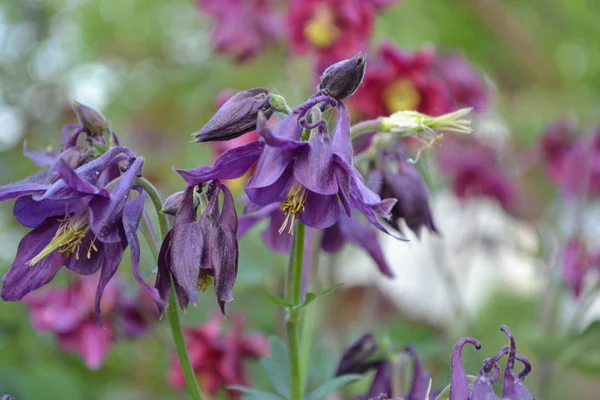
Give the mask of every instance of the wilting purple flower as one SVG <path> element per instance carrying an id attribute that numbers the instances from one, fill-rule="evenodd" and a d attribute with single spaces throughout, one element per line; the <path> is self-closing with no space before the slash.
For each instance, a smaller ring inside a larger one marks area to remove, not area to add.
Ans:
<path id="1" fill-rule="evenodd" d="M 269 93 L 268 89 L 262 88 L 256 88 L 236 93 L 235 95 L 225 102 L 207 123 L 205 126 L 193 135 L 198 143 L 213 141 L 225 141 L 236 138 L 255 129 L 258 113 L 262 112 L 266 119 L 270 118 L 274 111 L 269 102 Z"/>
<path id="2" fill-rule="evenodd" d="M 257 55 L 280 38 L 284 31 L 282 20 L 274 10 L 273 1 L 265 0 L 198 0 L 198 4 L 203 11 L 215 18 L 211 34 L 214 48 L 216 52 L 233 56 L 236 61 L 241 62 L 249 59 Z"/>
<path id="3" fill-rule="evenodd" d="M 454 193 L 461 199 L 472 197 L 488 197 L 494 199 L 507 211 L 514 214 L 519 214 L 519 202 L 517 190 L 513 181 L 502 169 L 499 162 L 499 151 L 472 138 L 464 139 L 446 138 L 440 150 L 438 160 L 441 172 L 450 177 Z"/>
<path id="4" fill-rule="evenodd" d="M 145 195 L 133 182 L 140 173 L 144 159 L 136 156 L 130 149 L 116 146 L 112 148 L 97 158 L 75 169 L 60 159 L 48 170 L 21 181 L 0 188 L 0 201 L 18 197 L 14 210 L 15 217 L 21 224 L 34 229 L 21 240 L 14 262 L 3 278 L 2 300 L 11 301 L 19 300 L 28 293 L 50 282 L 63 265 L 80 275 L 89 275 L 101 270 L 96 296 L 96 311 L 99 319 L 100 303 L 104 289 L 117 270 L 126 247 L 130 245 L 134 277 L 153 297 L 160 308 L 163 304 L 157 292 L 144 281 L 139 273 L 140 250 L 136 232 L 142 215 Z M 113 167 L 117 167 L 123 162 L 122 168 L 127 169 L 112 186 L 106 188 Z M 139 193 L 134 199 L 130 194 L 133 190 Z"/>
<path id="5" fill-rule="evenodd" d="M 516 343 L 508 328 L 503 324 L 501 330 L 507 334 L 510 340 L 510 346 L 505 346 L 495 355 L 488 359 L 484 360 L 484 364 L 472 387 L 470 385 L 462 361 L 462 349 L 467 344 L 473 345 L 476 349 L 480 349 L 481 345 L 477 340 L 470 338 L 461 339 L 457 344 L 452 354 L 451 365 L 451 380 L 449 400 L 499 400 L 503 399 L 518 400 L 534 400 L 522 382 L 531 370 L 531 365 L 527 359 L 516 354 Z M 500 368 L 497 362 L 508 353 L 507 363 L 504 372 L 504 380 L 502 396 L 497 396 L 491 386 L 500 378 Z M 515 361 L 519 361 L 524 364 L 524 369 L 518 373 L 514 372 Z"/>
<path id="6" fill-rule="evenodd" d="M 445 54 L 438 54 L 435 59 L 435 72 L 441 77 L 448 88 L 452 99 L 455 104 L 455 108 L 472 107 L 477 111 L 484 110 L 488 105 L 490 98 L 490 93 L 482 76 L 464 56 L 458 53 L 449 53 Z"/>
<path id="7" fill-rule="evenodd" d="M 208 203 L 199 220 L 196 219 L 196 208 L 193 199 L 194 186 L 188 186 L 184 192 L 180 207 L 176 214 L 173 227 L 165 237 L 159 255 L 159 267 L 156 286 L 165 302 L 170 292 L 170 277 L 172 276 L 176 287 L 180 306 L 185 309 L 189 302 L 197 303 L 197 289 L 206 290 L 214 277 L 214 288 L 221 311 L 225 313 L 225 303 L 232 300 L 232 291 L 238 268 L 237 217 L 232 195 L 226 186 L 215 180 L 209 186 L 207 191 Z M 219 195 L 223 192 L 223 206 L 219 211 Z"/>
<path id="8" fill-rule="evenodd" d="M 395 149 L 384 149 L 374 161 L 375 166 L 369 173 L 367 180 L 369 188 L 384 198 L 390 197 L 398 200 L 391 210 L 391 217 L 388 222 L 397 230 L 401 231 L 399 222 L 402 218 L 407 225 L 416 235 L 420 236 L 421 230 L 424 225 L 431 233 L 438 233 L 430 210 L 428 189 L 419 172 L 405 160 L 404 153 L 399 147 Z"/>
<path id="9" fill-rule="evenodd" d="M 290 233 L 296 218 L 309 227 L 323 229 L 333 225 L 340 218 L 340 200 L 343 209 L 349 216 L 352 208 L 358 209 L 374 225 L 383 231 L 388 232 L 379 221 L 376 215 L 387 216 L 396 200 L 382 199 L 366 187 L 359 172 L 352 166 L 352 148 L 349 135 L 349 116 L 344 105 L 327 96 L 314 96 L 305 103 L 294 109 L 288 117 L 277 124 L 273 132 L 267 127 L 265 118 L 260 117 L 256 127 L 261 140 L 225 152 L 217 159 L 212 167 L 201 166 L 189 171 L 177 170 L 189 185 L 197 185 L 213 179 L 232 179 L 240 177 L 256 162 L 255 170 L 245 186 L 245 191 L 251 202 L 259 206 L 266 206 L 278 202 L 286 217 L 280 229 L 281 233 L 287 228 Z M 333 138 L 329 135 L 325 121 L 317 121 L 310 126 L 318 131 L 307 141 L 300 141 L 303 126 L 308 126 L 304 120 L 311 108 L 320 103 L 335 105 L 338 109 L 338 117 Z"/>

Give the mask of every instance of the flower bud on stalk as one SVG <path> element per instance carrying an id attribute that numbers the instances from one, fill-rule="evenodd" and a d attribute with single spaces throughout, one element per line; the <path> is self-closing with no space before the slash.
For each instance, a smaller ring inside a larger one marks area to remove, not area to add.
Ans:
<path id="1" fill-rule="evenodd" d="M 93 136 L 100 136 L 109 131 L 109 123 L 105 116 L 98 111 L 77 101 L 74 100 L 72 104 L 80 124 Z"/>
<path id="2" fill-rule="evenodd" d="M 337 100 L 342 100 L 352 95 L 358 88 L 362 82 L 365 73 L 366 61 L 366 56 L 360 53 L 352 58 L 338 62 L 328 67 L 321 76 L 318 89 Z"/>
<path id="3" fill-rule="evenodd" d="M 256 121 L 259 111 L 262 111 L 269 120 L 274 111 L 269 101 L 270 97 L 268 89 L 264 88 L 256 88 L 239 92 L 232 97 L 219 109 L 202 129 L 192 135 L 197 143 L 216 141 L 224 141 L 236 138 L 246 133 L 256 129 Z"/>

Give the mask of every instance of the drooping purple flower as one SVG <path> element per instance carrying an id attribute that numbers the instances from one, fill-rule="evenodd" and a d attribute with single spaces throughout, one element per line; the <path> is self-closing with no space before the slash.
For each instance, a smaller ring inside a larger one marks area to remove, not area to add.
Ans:
<path id="1" fill-rule="evenodd" d="M 423 226 L 433 233 L 438 232 L 433 219 L 429 204 L 429 198 L 428 189 L 419 172 L 405 160 L 402 148 L 390 149 L 381 150 L 380 157 L 374 160 L 375 166 L 369 173 L 367 180 L 369 188 L 384 198 L 390 197 L 398 200 L 391 211 L 390 225 L 400 232 L 400 220 L 404 220 L 407 226 L 419 237 Z"/>
<path id="2" fill-rule="evenodd" d="M 336 371 L 335 376 L 339 376 L 349 374 L 362 374 L 376 366 L 379 362 L 379 360 L 373 357 L 377 354 L 378 348 L 375 337 L 371 333 L 367 333 L 359 338 L 345 349 L 339 362 Z"/>
<path id="3" fill-rule="evenodd" d="M 74 169 L 60 158 L 45 178 L 34 185 L 22 181 L 0 188 L 0 200 L 19 197 L 15 204 L 14 216 L 25 226 L 33 228 L 20 242 L 14 262 L 3 278 L 2 298 L 7 301 L 19 300 L 28 293 L 50 282 L 63 265 L 80 275 L 89 275 L 101 270 L 96 297 L 96 311 L 99 319 L 100 303 L 104 289 L 116 271 L 126 247 L 130 245 L 134 277 L 154 298 L 158 306 L 162 308 L 162 301 L 155 290 L 142 279 L 139 273 L 139 244 L 136 233 L 142 215 L 145 196 L 133 183 L 140 174 L 144 158 L 135 156 L 131 150 L 115 146 L 93 161 Z M 123 162 L 122 168 L 127 169 L 112 186 L 106 188 L 105 172 Z M 140 194 L 135 198 L 131 196 L 132 191 Z"/>
<path id="4" fill-rule="evenodd" d="M 564 282 L 572 289 L 575 296 L 579 297 L 583 288 L 584 279 L 587 273 L 593 266 L 594 262 L 594 258 L 585 247 L 584 243 L 580 240 L 574 238 L 568 241 L 562 252 L 562 274 Z"/>
<path id="5" fill-rule="evenodd" d="M 231 193 L 226 186 L 215 180 L 209 186 L 207 191 L 208 203 L 199 220 L 196 217 L 197 208 L 194 204 L 193 197 L 194 186 L 188 186 L 184 192 L 180 207 L 177 212 L 172 230 L 165 237 L 159 255 L 159 267 L 156 286 L 165 302 L 170 292 L 170 277 L 173 277 L 181 308 L 186 308 L 189 302 L 197 303 L 197 289 L 206 290 L 214 277 L 214 288 L 221 311 L 225 314 L 225 303 L 232 300 L 232 291 L 238 268 L 237 217 Z M 223 204 L 219 211 L 219 195 L 223 192 Z"/>
<path id="6" fill-rule="evenodd" d="M 387 232 L 376 216 L 387 216 L 396 200 L 382 199 L 366 187 L 359 172 L 352 166 L 352 148 L 349 135 L 349 116 L 344 105 L 329 97 L 316 95 L 292 111 L 288 117 L 277 124 L 273 132 L 267 127 L 265 118 L 259 117 L 257 132 L 262 140 L 227 151 L 218 158 L 212 167 L 201 166 L 189 171 L 177 170 L 189 185 L 197 185 L 213 179 L 234 179 L 241 176 L 256 162 L 256 168 L 244 188 L 251 202 L 259 206 L 267 206 L 274 203 L 279 203 L 286 216 L 280 230 L 291 232 L 296 218 L 311 228 L 323 229 L 332 226 L 340 217 L 340 202 L 345 213 L 349 215 L 352 208 L 358 209 L 372 224 L 383 231 Z M 306 123 L 305 118 L 310 109 L 321 102 L 338 107 L 338 117 L 333 138 L 329 135 L 325 121 L 321 120 L 311 124 Z M 304 125 L 317 130 L 309 141 L 300 141 Z"/>

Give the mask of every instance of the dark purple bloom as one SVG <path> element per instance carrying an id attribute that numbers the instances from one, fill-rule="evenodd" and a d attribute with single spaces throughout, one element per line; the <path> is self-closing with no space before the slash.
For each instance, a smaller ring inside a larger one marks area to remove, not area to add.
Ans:
<path id="1" fill-rule="evenodd" d="M 352 208 L 358 209 L 371 223 L 383 231 L 388 232 L 379 221 L 377 215 L 387 217 L 396 200 L 390 199 L 383 200 L 365 186 L 359 172 L 352 165 L 352 149 L 349 133 L 349 116 L 344 105 L 327 96 L 314 96 L 305 103 L 294 109 L 288 117 L 277 124 L 273 132 L 267 127 L 265 117 L 258 117 L 257 130 L 262 140 L 233 149 L 222 154 L 212 167 L 201 166 L 189 171 L 177 170 L 189 185 L 197 185 L 213 179 L 233 179 L 241 176 L 256 163 L 256 168 L 244 188 L 251 202 L 259 206 L 266 206 L 278 202 L 286 217 L 279 231 L 291 231 L 296 218 L 311 228 L 323 229 L 331 226 L 338 221 L 340 214 L 340 202 L 345 213 L 349 216 Z M 310 109 L 320 103 L 335 105 L 338 109 L 338 117 L 333 138 L 329 135 L 325 121 L 318 121 L 310 125 L 306 123 L 305 118 Z M 307 141 L 300 141 L 304 125 L 318 131 Z"/>
<path id="2" fill-rule="evenodd" d="M 96 159 L 76 169 L 72 168 L 61 159 L 57 161 L 48 175 L 33 186 L 24 180 L 0 189 L 0 200 L 20 197 L 15 204 L 15 217 L 24 225 L 34 229 L 21 240 L 14 262 L 3 278 L 2 298 L 7 301 L 19 300 L 28 293 L 50 282 L 63 265 L 80 275 L 89 275 L 101 270 L 96 296 L 96 313 L 100 316 L 100 303 L 104 289 L 116 271 L 126 247 L 130 245 L 134 278 L 153 296 L 160 308 L 163 304 L 157 292 L 142 279 L 139 273 L 139 244 L 136 233 L 142 215 L 145 196 L 134 185 L 134 180 L 140 174 L 144 158 L 135 156 L 128 148 L 114 147 Z M 105 173 L 121 162 L 126 162 L 122 167 L 127 169 L 112 187 L 101 186 Z M 132 189 L 140 194 L 134 199 L 131 195 Z"/>
<path id="3" fill-rule="evenodd" d="M 269 93 L 268 89 L 262 88 L 255 88 L 237 93 L 224 103 L 203 128 L 192 135 L 195 137 L 195 142 L 224 141 L 236 138 L 248 132 L 255 130 L 258 113 L 261 112 L 265 115 L 266 119 L 270 118 L 274 111 L 269 102 Z"/>
<path id="4" fill-rule="evenodd" d="M 159 256 L 159 268 L 156 285 L 165 302 L 170 292 L 170 277 L 173 277 L 181 307 L 186 308 L 189 302 L 197 303 L 197 289 L 206 290 L 213 278 L 216 296 L 222 312 L 224 312 L 225 303 L 232 300 L 232 291 L 238 268 L 237 217 L 231 193 L 226 186 L 215 180 L 209 186 L 207 191 L 208 203 L 199 220 L 196 219 L 196 207 L 193 200 L 194 185 L 187 187 L 175 218 L 174 226 L 164 239 Z M 223 192 L 223 205 L 219 211 L 219 195 Z"/>
<path id="5" fill-rule="evenodd" d="M 338 364 L 335 376 L 339 376 L 349 374 L 363 374 L 377 365 L 380 361 L 373 357 L 377 354 L 378 348 L 375 337 L 370 333 L 369 333 L 362 336 L 345 349 L 343 354 Z"/>
<path id="6" fill-rule="evenodd" d="M 359 53 L 355 57 L 338 62 L 328 67 L 323 73 L 320 79 L 319 86 L 319 90 L 337 100 L 342 100 L 352 95 L 358 88 L 362 82 L 364 76 L 366 65 L 366 56 Z"/>
<path id="7" fill-rule="evenodd" d="M 420 236 L 421 230 L 424 225 L 431 233 L 438 233 L 430 210 L 428 189 L 420 174 L 415 167 L 407 162 L 401 149 L 384 149 L 374 162 L 376 166 L 370 171 L 367 180 L 369 188 L 383 197 L 390 197 L 398 200 L 392 209 L 389 224 L 400 232 L 399 220 L 403 219 L 407 225 L 416 235 Z"/>

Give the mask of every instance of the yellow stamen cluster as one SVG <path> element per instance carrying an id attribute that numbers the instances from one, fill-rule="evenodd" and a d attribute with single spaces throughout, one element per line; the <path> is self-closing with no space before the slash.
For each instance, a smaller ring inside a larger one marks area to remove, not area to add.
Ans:
<path id="1" fill-rule="evenodd" d="M 29 266 L 33 266 L 53 252 L 57 250 L 66 258 L 70 257 L 74 252 L 76 260 L 79 260 L 79 251 L 88 230 L 88 226 L 87 222 L 75 222 L 68 217 L 60 220 L 61 224 L 51 241 L 32 259 L 28 263 Z M 87 248 L 87 258 L 91 259 L 93 251 L 98 251 L 94 238 Z"/>
<path id="2" fill-rule="evenodd" d="M 289 224 L 288 234 L 293 234 L 293 230 L 296 217 L 298 214 L 304 211 L 304 205 L 306 201 L 306 189 L 302 186 L 296 183 L 288 192 L 285 201 L 281 203 L 280 208 L 286 215 L 286 217 L 281 227 L 278 232 L 282 235 L 286 228 Z"/>
<path id="3" fill-rule="evenodd" d="M 401 79 L 396 81 L 386 88 L 383 94 L 384 101 L 387 108 L 391 113 L 400 111 L 411 110 L 415 110 L 418 106 L 421 100 L 421 95 L 417 89 L 409 79 Z"/>
<path id="4" fill-rule="evenodd" d="M 317 10 L 317 11 L 313 18 L 308 21 L 304 28 L 304 37 L 317 48 L 324 49 L 328 47 L 339 37 L 340 33 L 339 29 L 335 25 L 334 17 L 330 9 L 324 7 Z"/>
<path id="5" fill-rule="evenodd" d="M 208 272 L 204 269 L 200 269 L 200 270 L 197 283 L 197 288 L 200 290 L 205 291 L 209 288 L 212 283 L 212 279 L 208 274 Z"/>

